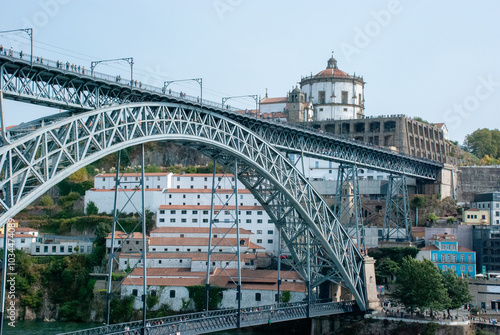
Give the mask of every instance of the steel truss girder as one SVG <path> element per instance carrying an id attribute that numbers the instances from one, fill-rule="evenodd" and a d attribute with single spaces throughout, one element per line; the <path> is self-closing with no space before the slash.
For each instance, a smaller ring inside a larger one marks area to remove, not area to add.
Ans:
<path id="1" fill-rule="evenodd" d="M 384 225 L 382 239 L 386 240 L 401 241 L 412 241 L 411 221 L 408 197 L 407 184 L 406 176 L 391 175 L 389 179 L 384 218 Z"/>
<path id="2" fill-rule="evenodd" d="M 362 213 L 361 200 L 359 192 L 358 173 L 357 166 L 341 164 L 338 169 L 338 174 L 334 207 L 333 211 L 340 222 L 347 230 L 350 236 L 355 237 L 359 248 L 364 245 L 364 231 L 362 217 Z"/>
<path id="3" fill-rule="evenodd" d="M 127 147 L 150 141 L 170 140 L 196 147 L 201 151 L 227 167 L 232 167 L 237 158 L 241 163 L 238 167 L 238 178 L 257 198 L 282 230 L 282 235 L 302 274 L 306 274 L 303 265 L 310 261 L 311 267 L 310 281 L 313 287 L 327 280 L 341 283 L 351 291 L 361 309 L 365 310 L 365 294 L 362 272 L 363 259 L 353 242 L 321 196 L 292 164 L 266 141 L 236 122 L 217 114 L 187 105 L 159 103 L 143 103 L 112 107 L 74 115 L 49 125 L 0 148 L 0 203 L 1 213 L 0 220 L 2 224 L 59 182 L 81 168 L 102 157 Z M 304 233 L 309 235 L 310 249 L 306 249 Z M 310 259 L 305 258 L 309 250 Z"/>
<path id="4" fill-rule="evenodd" d="M 0 56 L 1 89 L 4 93 L 5 98 L 33 103 L 80 112 L 113 105 L 140 102 L 180 102 L 200 107 L 198 103 L 160 93 L 161 89 L 154 91 L 134 88 L 130 86 L 80 74 L 36 63 L 31 67 L 29 62 L 21 60 L 13 60 L 8 57 Z M 342 163 L 354 164 L 360 167 L 391 173 L 395 173 L 428 180 L 436 180 L 443 165 L 437 162 L 402 155 L 361 143 L 329 136 L 269 121 L 261 120 L 216 107 L 204 102 L 204 107 L 234 120 L 253 131 L 272 145 L 287 153 L 302 153 L 306 156 Z M 41 127 L 54 120 L 44 120 L 28 123 L 9 132 L 10 139 L 24 136 L 25 132 Z"/>

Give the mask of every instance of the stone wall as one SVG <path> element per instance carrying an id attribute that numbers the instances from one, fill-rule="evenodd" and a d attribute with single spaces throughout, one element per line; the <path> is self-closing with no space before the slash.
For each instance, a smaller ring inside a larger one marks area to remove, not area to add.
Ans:
<path id="1" fill-rule="evenodd" d="M 455 199 L 459 202 L 466 202 L 471 203 L 474 199 L 474 194 L 481 193 L 491 192 L 500 190 L 500 166 L 469 166 L 465 167 L 460 167 L 458 173 L 457 194 Z"/>

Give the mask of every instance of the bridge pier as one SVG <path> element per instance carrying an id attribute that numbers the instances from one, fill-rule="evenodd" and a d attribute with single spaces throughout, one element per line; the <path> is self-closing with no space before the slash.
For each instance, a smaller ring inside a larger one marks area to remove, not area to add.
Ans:
<path id="1" fill-rule="evenodd" d="M 386 205 L 384 217 L 384 222 L 382 238 L 381 239 L 389 242 L 411 242 L 412 240 L 411 222 L 409 204 L 406 175 L 393 175 L 391 174 L 389 178 L 388 189 L 386 199 Z"/>
<path id="2" fill-rule="evenodd" d="M 363 227 L 361 203 L 359 190 L 358 175 L 358 170 L 356 165 L 341 164 L 338 170 L 338 174 L 334 207 L 334 212 L 337 218 L 347 231 L 350 237 L 356 237 L 356 242 L 358 249 L 361 249 L 364 244 L 364 231 Z"/>

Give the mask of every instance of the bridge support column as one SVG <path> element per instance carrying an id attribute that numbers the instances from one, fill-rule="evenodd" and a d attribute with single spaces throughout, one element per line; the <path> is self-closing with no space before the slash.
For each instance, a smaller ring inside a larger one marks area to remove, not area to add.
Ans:
<path id="1" fill-rule="evenodd" d="M 411 242 L 412 240 L 411 224 L 406 177 L 405 175 L 390 175 L 389 179 L 384 220 L 383 234 L 382 239 L 387 241 L 400 242 Z"/>
<path id="2" fill-rule="evenodd" d="M 107 304 L 107 313 L 106 320 L 108 325 L 110 324 L 111 304 L 113 293 L 121 287 L 112 287 L 112 279 L 115 266 L 117 270 L 122 272 L 127 276 L 137 267 L 142 266 L 143 270 L 142 281 L 142 285 L 133 285 L 138 288 L 141 287 L 142 295 L 141 293 L 143 311 L 142 324 L 142 333 L 145 333 L 146 317 L 147 275 L 147 254 L 148 248 L 146 236 L 146 224 L 145 197 L 144 145 L 142 143 L 141 148 L 141 171 L 135 171 L 135 178 L 130 178 L 130 174 L 124 177 L 124 172 L 120 172 L 121 168 L 121 157 L 122 151 L 117 153 L 117 158 L 114 193 L 113 218 L 111 237 L 111 244 L 108 267 Z M 126 252 L 133 252 L 141 254 L 141 258 L 133 266 L 129 263 L 130 271 L 120 268 L 119 257 L 116 257 L 126 244 L 128 246 Z M 121 218 L 119 214 L 133 212 L 137 213 L 138 217 L 133 217 Z M 133 243 L 133 239 L 137 241 L 139 232 L 142 232 L 142 240 L 140 244 Z M 141 201 L 135 202 L 131 199 L 140 192 Z M 118 237 L 121 243 L 118 245 L 114 245 Z M 140 203 L 140 208 L 137 208 L 133 203 Z M 123 220 L 127 220 L 127 225 L 122 225 Z M 118 194 L 119 189 L 132 192 L 119 192 Z"/>
<path id="3" fill-rule="evenodd" d="M 362 217 L 362 209 L 359 191 L 358 174 L 358 168 L 354 165 L 340 164 L 338 171 L 337 186 L 334 207 L 334 212 L 340 222 L 347 230 L 349 236 L 356 238 L 356 243 L 360 251 L 364 244 L 364 233 Z"/>
<path id="4" fill-rule="evenodd" d="M 375 272 L 375 259 L 366 255 L 363 260 L 363 269 L 364 279 L 366 291 L 366 304 L 367 310 L 375 310 L 380 308 L 380 300 L 378 299 Z"/>

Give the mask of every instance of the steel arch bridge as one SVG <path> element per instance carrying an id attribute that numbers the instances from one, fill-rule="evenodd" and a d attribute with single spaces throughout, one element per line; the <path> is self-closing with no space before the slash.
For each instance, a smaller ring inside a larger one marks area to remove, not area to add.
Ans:
<path id="1" fill-rule="evenodd" d="M 139 87 L 131 85 L 130 81 L 99 73 L 81 73 L 67 70 L 62 63 L 45 59 L 42 63 L 31 63 L 26 59 L 0 55 L 0 90 L 6 99 L 42 105 L 72 111 L 69 113 L 79 113 L 114 105 L 142 102 L 169 102 L 185 104 L 194 107 L 201 107 L 199 99 L 192 97 L 181 98 L 176 94 L 168 94 L 162 88 L 145 85 Z M 404 155 L 358 142 L 344 139 L 260 119 L 237 113 L 230 109 L 222 109 L 219 104 L 203 99 L 202 104 L 204 109 L 223 115 L 239 123 L 257 134 L 267 142 L 285 153 L 298 153 L 320 159 L 355 165 L 361 167 L 389 173 L 403 174 L 407 176 L 429 181 L 435 181 L 444 164 L 433 161 Z M 7 132 L 7 141 L 13 141 L 35 130 L 67 117 L 64 112 L 51 118 L 46 118 L 26 123 Z"/>
<path id="2" fill-rule="evenodd" d="M 0 147 L 0 205 L 1 209 L 0 220 L 2 224 L 52 187 L 77 170 L 104 156 L 127 147 L 151 141 L 173 141 L 193 147 L 228 168 L 234 168 L 234 163 L 238 161 L 237 177 L 259 201 L 279 228 L 302 276 L 310 281 L 311 288 L 328 281 L 340 284 L 350 290 L 361 310 L 365 310 L 367 302 L 363 274 L 363 258 L 354 243 L 320 195 L 286 157 L 264 139 L 244 126 L 224 116 L 205 109 L 178 103 L 136 103 L 79 113 L 74 115 L 69 114 L 30 133 Z"/>

